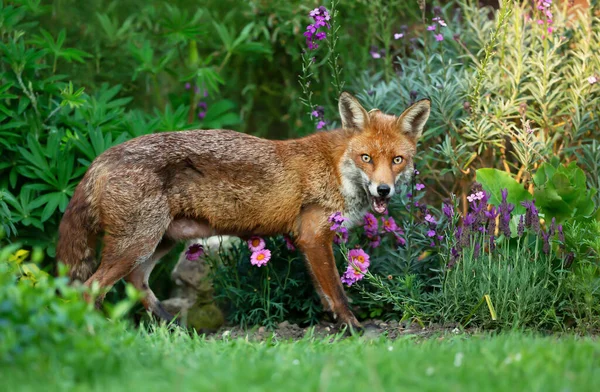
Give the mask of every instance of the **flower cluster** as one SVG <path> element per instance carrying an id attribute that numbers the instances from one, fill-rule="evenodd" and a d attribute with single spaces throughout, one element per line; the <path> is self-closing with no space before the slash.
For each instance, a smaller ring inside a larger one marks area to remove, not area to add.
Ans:
<path id="1" fill-rule="evenodd" d="M 204 249 L 202 245 L 198 243 L 197 243 L 190 245 L 186 251 L 185 250 L 186 259 L 190 261 L 195 261 L 199 259 L 204 253 Z"/>
<path id="2" fill-rule="evenodd" d="M 447 27 L 447 23 L 442 19 L 441 14 L 441 7 L 434 7 L 434 13 L 436 16 L 432 20 L 433 24 L 432 24 L 427 27 L 427 31 L 433 31 L 435 40 L 439 42 L 444 40 L 444 35 L 440 32 L 442 27 Z M 439 29 L 440 31 L 438 31 L 438 27 Z"/>
<path id="3" fill-rule="evenodd" d="M 537 16 L 536 23 L 539 25 L 545 25 L 548 34 L 551 34 L 553 31 L 552 23 L 553 25 L 553 16 L 552 12 L 550 8 L 552 4 L 552 0 L 535 0 L 536 8 L 537 12 L 536 13 L 536 18 Z"/>
<path id="4" fill-rule="evenodd" d="M 321 129 L 325 127 L 327 124 L 326 120 L 324 119 L 324 115 L 325 111 L 323 106 L 316 106 L 312 112 L 311 111 L 311 116 L 318 120 L 317 125 L 317 129 Z"/>
<path id="5" fill-rule="evenodd" d="M 370 264 L 370 258 L 368 254 L 361 249 L 353 249 L 348 252 L 348 265 L 347 269 L 341 278 L 342 283 L 347 284 L 345 285 L 350 286 L 358 281 L 362 279 L 367 271 Z"/>
<path id="6" fill-rule="evenodd" d="M 326 37 L 326 31 L 319 31 L 320 27 L 332 28 L 328 22 L 331 18 L 327 10 L 324 6 L 321 6 L 309 12 L 309 16 L 314 19 L 314 23 L 308 25 L 304 34 L 306 38 L 306 42 L 309 50 L 313 50 L 318 48 L 316 41 L 324 40 Z"/>
<path id="7" fill-rule="evenodd" d="M 502 199 L 497 208 L 488 204 L 489 196 L 486 192 L 479 190 L 480 185 L 475 183 L 475 189 L 468 198 L 470 202 L 468 214 L 463 219 L 462 224 L 454 229 L 455 245 L 450 251 L 451 259 L 447 267 L 451 268 L 459 257 L 463 249 L 470 246 L 474 246 L 474 256 L 477 257 L 481 251 L 481 245 L 477 239 L 481 234 L 487 237 L 489 251 L 494 251 L 496 242 L 496 233 L 501 234 L 506 238 L 512 238 L 510 223 L 515 209 L 515 205 L 507 201 L 508 195 L 508 189 L 501 190 Z M 557 237 L 560 243 L 560 248 L 564 250 L 564 235 L 562 225 L 557 225 L 554 217 L 546 230 L 542 229 L 540 223 L 539 211 L 535 205 L 535 200 L 528 200 L 520 203 L 525 209 L 525 214 L 520 216 L 516 233 L 517 237 L 523 237 L 526 230 L 542 238 L 543 252 L 548 255 L 550 251 L 550 239 Z M 453 214 L 453 210 L 450 205 L 444 204 L 443 213 L 450 218 Z M 498 230 L 495 229 L 498 221 Z"/>
<path id="8" fill-rule="evenodd" d="M 343 242 L 345 243 L 348 239 L 348 229 L 342 224 L 349 219 L 342 216 L 341 212 L 335 212 L 327 219 L 331 224 L 330 230 L 334 231 L 336 234 L 333 241 L 337 244 Z"/>
<path id="9" fill-rule="evenodd" d="M 260 267 L 267 264 L 271 257 L 271 251 L 266 248 L 266 244 L 263 238 L 256 236 L 254 236 L 247 240 L 248 247 L 252 253 L 250 260 L 251 264 Z"/>

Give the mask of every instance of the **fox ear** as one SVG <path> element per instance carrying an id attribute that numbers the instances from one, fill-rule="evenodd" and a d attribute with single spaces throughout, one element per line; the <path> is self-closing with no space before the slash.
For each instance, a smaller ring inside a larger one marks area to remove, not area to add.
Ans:
<path id="1" fill-rule="evenodd" d="M 429 117 L 431 104 L 429 99 L 423 99 L 418 101 L 405 110 L 400 116 L 397 121 L 400 128 L 403 132 L 417 139 L 421 137 L 424 126 Z"/>
<path id="2" fill-rule="evenodd" d="M 360 104 L 357 99 L 347 92 L 342 92 L 339 99 L 339 111 L 341 118 L 343 128 L 348 129 L 356 129 L 361 130 L 369 123 L 369 117 L 365 109 Z"/>

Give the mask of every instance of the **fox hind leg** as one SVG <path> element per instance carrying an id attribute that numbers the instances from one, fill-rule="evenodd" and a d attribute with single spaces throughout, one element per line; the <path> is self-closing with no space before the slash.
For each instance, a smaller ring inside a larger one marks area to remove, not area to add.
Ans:
<path id="1" fill-rule="evenodd" d="M 144 296 L 142 303 L 146 309 L 158 318 L 168 322 L 172 322 L 175 317 L 166 311 L 149 286 L 149 278 L 153 269 L 160 259 L 164 256 L 175 246 L 176 242 L 167 238 L 163 238 L 157 247 L 153 255 L 145 261 L 134 268 L 124 279 L 133 285 L 137 290 L 143 292 Z"/>

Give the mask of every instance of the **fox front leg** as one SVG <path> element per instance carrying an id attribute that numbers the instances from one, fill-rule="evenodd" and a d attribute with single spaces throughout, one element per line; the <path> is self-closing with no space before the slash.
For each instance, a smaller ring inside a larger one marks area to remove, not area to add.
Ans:
<path id="1" fill-rule="evenodd" d="M 352 312 L 345 294 L 335 262 L 332 246 L 333 237 L 334 233 L 328 227 L 326 215 L 317 209 L 310 209 L 303 213 L 301 225 L 296 243 L 305 256 L 308 268 L 316 288 L 323 302 L 328 304 L 330 309 L 341 323 L 346 325 L 352 330 L 362 330 L 362 327 Z"/>

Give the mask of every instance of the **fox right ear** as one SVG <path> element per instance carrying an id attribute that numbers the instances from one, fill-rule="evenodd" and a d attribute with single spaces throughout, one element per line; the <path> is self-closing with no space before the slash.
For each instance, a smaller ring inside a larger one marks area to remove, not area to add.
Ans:
<path id="1" fill-rule="evenodd" d="M 368 114 L 355 97 L 346 92 L 342 92 L 339 99 L 339 111 L 342 123 L 342 127 L 345 129 L 354 129 L 361 130 L 368 124 L 369 118 Z"/>

